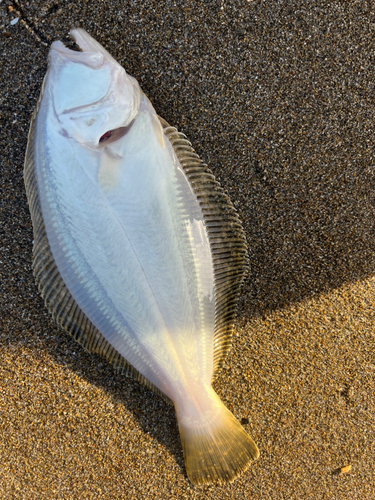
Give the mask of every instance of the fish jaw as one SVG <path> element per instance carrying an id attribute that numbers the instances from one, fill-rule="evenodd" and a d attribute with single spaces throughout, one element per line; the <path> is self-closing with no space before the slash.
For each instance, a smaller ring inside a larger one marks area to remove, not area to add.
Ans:
<path id="1" fill-rule="evenodd" d="M 134 120 L 138 113 L 140 104 L 141 90 L 136 80 L 128 75 L 125 71 L 110 55 L 107 51 L 83 30 L 78 29 L 70 31 L 83 52 L 70 50 L 59 41 L 54 42 L 51 47 L 49 55 L 49 68 L 46 85 L 50 92 L 55 115 L 60 127 L 60 134 L 89 148 L 97 149 L 101 147 L 101 138 L 111 135 L 113 131 L 125 128 Z"/>

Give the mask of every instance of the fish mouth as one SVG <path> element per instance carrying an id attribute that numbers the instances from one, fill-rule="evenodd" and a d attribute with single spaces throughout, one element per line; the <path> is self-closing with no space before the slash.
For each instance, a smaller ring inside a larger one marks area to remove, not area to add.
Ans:
<path id="1" fill-rule="evenodd" d="M 103 46 L 87 33 L 84 29 L 80 28 L 76 28 L 69 31 L 69 33 L 76 43 L 80 48 L 82 52 L 99 53 L 104 57 L 102 58 L 111 62 L 117 66 L 120 66 L 118 62 L 111 56 L 109 52 L 105 50 Z"/>
<path id="2" fill-rule="evenodd" d="M 55 52 L 62 58 L 81 63 L 86 65 L 91 68 L 96 69 L 100 68 L 105 62 L 109 62 L 115 66 L 121 68 L 121 66 L 110 54 L 110 53 L 84 30 L 85 29 L 77 28 L 71 30 L 69 33 L 81 50 L 72 50 L 67 47 L 60 41 L 56 41 L 52 43 L 50 53 L 52 57 Z"/>

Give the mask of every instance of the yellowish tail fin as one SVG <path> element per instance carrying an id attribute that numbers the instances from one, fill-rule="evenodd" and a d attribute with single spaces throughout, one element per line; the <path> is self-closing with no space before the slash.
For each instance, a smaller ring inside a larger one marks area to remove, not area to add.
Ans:
<path id="1" fill-rule="evenodd" d="M 180 408 L 176 404 L 176 409 L 187 474 L 192 484 L 203 484 L 231 482 L 243 471 L 247 469 L 252 461 L 258 458 L 259 451 L 256 445 L 233 415 L 224 405 L 214 391 L 211 389 L 204 405 L 198 405 L 191 401 L 187 404 L 183 404 Z"/>

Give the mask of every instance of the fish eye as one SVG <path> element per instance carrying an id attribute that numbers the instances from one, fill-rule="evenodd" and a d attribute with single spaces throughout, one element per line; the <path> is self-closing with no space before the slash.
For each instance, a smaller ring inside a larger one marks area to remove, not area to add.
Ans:
<path id="1" fill-rule="evenodd" d="M 100 147 L 116 141 L 122 137 L 126 132 L 128 128 L 126 127 L 120 127 L 120 128 L 109 130 L 102 135 L 99 140 L 98 145 Z"/>
<path id="2" fill-rule="evenodd" d="M 111 131 L 108 131 L 100 137 L 99 142 L 100 143 L 107 141 L 113 134 L 114 132 L 114 130 L 109 130 Z"/>
<path id="3" fill-rule="evenodd" d="M 116 141 L 123 137 L 131 128 L 134 122 L 134 119 L 130 124 L 124 127 L 120 127 L 116 129 L 113 129 L 109 130 L 102 135 L 99 140 L 98 145 L 100 147 Z"/>

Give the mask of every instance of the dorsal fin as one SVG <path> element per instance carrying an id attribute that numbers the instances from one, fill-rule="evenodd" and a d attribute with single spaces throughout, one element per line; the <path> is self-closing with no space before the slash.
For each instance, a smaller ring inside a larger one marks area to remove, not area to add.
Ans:
<path id="1" fill-rule="evenodd" d="M 226 194 L 214 177 L 211 171 L 195 152 L 186 136 L 172 127 L 163 119 L 159 117 L 166 135 L 174 148 L 177 157 L 200 203 L 209 238 L 213 260 L 215 287 L 215 326 L 214 349 L 214 364 L 213 379 L 218 375 L 231 346 L 231 341 L 238 297 L 248 268 L 248 255 L 245 235 L 237 212 Z"/>

